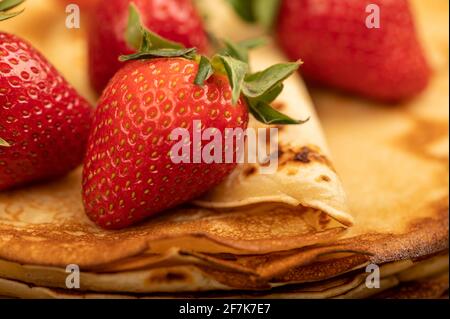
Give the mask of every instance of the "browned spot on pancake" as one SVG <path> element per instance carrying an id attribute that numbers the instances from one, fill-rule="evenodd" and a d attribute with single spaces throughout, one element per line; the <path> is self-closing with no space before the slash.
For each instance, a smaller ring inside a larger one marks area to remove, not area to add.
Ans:
<path id="1" fill-rule="evenodd" d="M 279 166 L 282 167 L 289 163 L 305 164 L 318 163 L 324 164 L 334 171 L 335 171 L 333 166 L 330 160 L 326 156 L 322 154 L 319 148 L 312 146 L 305 146 L 299 149 L 293 149 L 286 147 L 282 145 L 279 145 Z"/>
<path id="2" fill-rule="evenodd" d="M 296 169 L 290 168 L 287 173 L 288 176 L 294 176 L 298 174 L 298 170 Z"/>
<path id="3" fill-rule="evenodd" d="M 285 103 L 279 102 L 275 102 L 270 105 L 275 109 L 279 111 L 282 111 L 285 107 L 286 106 Z"/>
<path id="4" fill-rule="evenodd" d="M 317 180 L 315 181 L 320 182 L 331 182 L 331 178 L 329 176 L 325 175 L 321 175 L 315 179 Z"/>
<path id="5" fill-rule="evenodd" d="M 237 259 L 238 258 L 234 255 L 229 253 L 217 253 L 215 254 L 206 254 L 209 255 L 214 256 L 221 259 L 229 261 L 236 261 Z"/>
<path id="6" fill-rule="evenodd" d="M 189 279 L 187 275 L 183 273 L 174 271 L 168 271 L 162 270 L 164 271 L 156 271 L 156 273 L 148 277 L 147 281 L 150 283 L 171 283 L 181 281 L 187 282 Z"/>
<path id="7" fill-rule="evenodd" d="M 170 272 L 166 274 L 165 278 L 169 281 L 181 281 L 187 278 L 187 276 L 185 274 L 173 272 Z"/>
<path id="8" fill-rule="evenodd" d="M 295 153 L 294 160 L 297 161 L 304 163 L 310 163 L 311 161 L 309 157 L 310 153 L 308 148 L 303 148 L 302 151 L 296 154 Z"/>
<path id="9" fill-rule="evenodd" d="M 331 162 L 326 156 L 322 154 L 316 149 L 309 147 L 304 147 L 295 155 L 294 159 L 297 161 L 304 162 L 302 163 L 318 162 L 322 163 L 330 167 L 332 167 L 332 163 Z"/>
<path id="10" fill-rule="evenodd" d="M 257 168 L 255 166 L 251 166 L 251 167 L 246 168 L 243 173 L 245 177 L 249 177 L 257 173 Z"/>
<path id="11" fill-rule="evenodd" d="M 318 222 L 320 226 L 325 227 L 330 223 L 331 219 L 328 215 L 329 214 L 326 214 L 322 212 L 321 212 L 319 216 L 319 218 Z"/>
<path id="12" fill-rule="evenodd" d="M 410 131 L 395 141 L 400 145 L 400 147 L 417 156 L 428 159 L 444 162 L 448 165 L 448 156 L 439 156 L 432 154 L 428 151 L 428 147 L 432 146 L 435 143 L 448 136 L 449 126 L 448 121 L 436 121 L 418 118 L 413 118 L 413 125 Z"/>
<path id="13" fill-rule="evenodd" d="M 278 158 L 281 158 L 283 156 L 284 152 L 281 145 L 279 145 L 278 154 Z"/>

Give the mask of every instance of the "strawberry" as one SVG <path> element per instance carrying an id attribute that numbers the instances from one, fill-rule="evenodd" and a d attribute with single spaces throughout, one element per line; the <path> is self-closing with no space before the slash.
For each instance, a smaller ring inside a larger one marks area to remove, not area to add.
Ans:
<path id="1" fill-rule="evenodd" d="M 68 84 L 48 61 L 28 43 L 15 36 L 1 32 L 0 39 L 0 191 L 37 181 L 50 179 L 66 174 L 81 163 L 84 155 L 92 116 L 92 110 L 88 103 Z M 0 17 L 11 16 L 15 14 L 1 13 Z M 0 6 L 4 5 L 7 1 L 3 1 Z"/>
<path id="2" fill-rule="evenodd" d="M 301 73 L 310 81 L 383 101 L 394 102 L 410 98 L 419 93 L 427 86 L 430 78 L 430 70 L 419 42 L 409 4 L 407 0 L 298 0 L 288 1 L 274 0 L 278 2 L 279 10 L 273 10 L 278 21 L 274 24 L 279 44 L 291 59 L 302 58 L 305 63 Z M 367 28 L 366 20 L 371 21 L 372 5 L 377 5 L 380 10 L 380 28 Z M 254 15 L 249 17 L 248 9 L 238 9 L 249 20 L 258 20 Z M 259 14 L 270 25 L 269 15 Z M 263 4 L 264 0 L 252 0 Z M 262 7 L 257 12 L 261 12 L 267 9 Z"/>
<path id="3" fill-rule="evenodd" d="M 212 128 L 223 137 L 227 128 L 247 128 L 249 109 L 256 118 L 266 123 L 283 124 L 296 124 L 302 122 L 291 119 L 271 108 L 269 104 L 281 92 L 283 80 L 298 69 L 298 63 L 279 64 L 257 74 L 248 74 L 246 46 L 229 44 L 213 60 L 197 55 L 195 49 L 180 48 L 172 42 L 168 42 L 142 28 L 134 27 L 134 31 L 140 31 L 129 38 L 141 36 L 139 52 L 122 58 L 122 60 L 133 60 L 116 73 L 102 94 L 94 118 L 94 124 L 90 136 L 83 174 L 83 201 L 87 215 L 100 226 L 109 229 L 119 229 L 138 222 L 148 217 L 186 202 L 201 195 L 222 181 L 236 167 L 236 162 L 211 163 L 190 161 L 180 163 L 173 161 L 174 146 L 178 142 L 170 137 L 174 129 L 183 128 L 192 133 L 200 128 L 193 125 L 201 125 L 203 129 Z M 131 7 L 130 21 L 137 21 L 135 8 Z M 183 141 L 185 147 L 191 148 L 191 141 Z M 234 155 L 238 151 L 235 144 Z M 225 150 L 221 154 L 225 160 Z M 202 140 L 201 147 L 207 143 Z"/>
<path id="4" fill-rule="evenodd" d="M 192 131 L 193 120 L 199 120 L 207 127 L 216 127 L 222 131 L 227 127 L 237 127 L 246 128 L 248 121 L 248 114 L 245 101 L 241 100 L 232 108 L 230 87 L 225 76 L 214 75 L 206 83 L 204 87 L 196 87 L 194 80 L 198 67 L 197 62 L 182 58 L 162 58 L 149 61 L 136 61 L 128 64 L 116 74 L 102 96 L 94 119 L 95 127 L 90 139 L 83 179 L 83 193 L 87 214 L 100 226 L 108 228 L 122 228 L 162 210 L 170 208 L 198 196 L 224 179 L 234 167 L 234 164 L 174 164 L 168 154 L 175 143 L 169 139 L 172 130 L 177 127 L 183 127 Z M 160 83 L 156 88 L 152 83 Z"/>
<path id="5" fill-rule="evenodd" d="M 89 69 L 91 84 L 99 94 L 122 65 L 117 59 L 120 55 L 133 53 L 133 48 L 127 45 L 126 34 L 128 7 L 131 2 L 135 4 L 142 14 L 144 25 L 154 32 L 168 39 L 179 42 L 188 47 L 197 47 L 202 53 L 208 49 L 208 40 L 201 20 L 191 0 L 99 0 L 90 17 L 89 38 Z"/>

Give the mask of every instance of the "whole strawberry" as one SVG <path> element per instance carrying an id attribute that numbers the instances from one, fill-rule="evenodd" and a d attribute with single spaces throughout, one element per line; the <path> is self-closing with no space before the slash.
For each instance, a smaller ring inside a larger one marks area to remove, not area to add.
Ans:
<path id="1" fill-rule="evenodd" d="M 227 127 L 237 127 L 246 128 L 248 121 L 248 114 L 245 101 L 241 100 L 231 108 L 231 92 L 229 83 L 225 76 L 214 75 L 201 87 L 195 85 L 194 81 L 198 68 L 197 62 L 181 58 L 162 58 L 149 61 L 136 61 L 128 64 L 116 74 L 102 96 L 94 120 L 95 128 L 90 138 L 83 179 L 84 198 L 87 214 L 102 227 L 111 228 L 121 228 L 162 210 L 175 206 L 201 194 L 224 179 L 234 167 L 234 164 L 173 164 L 169 153 L 176 142 L 170 139 L 172 130 L 179 127 L 192 131 L 193 120 L 198 120 L 207 127 L 215 127 L 222 131 Z"/>
<path id="2" fill-rule="evenodd" d="M 91 120 L 92 111 L 87 102 L 68 84 L 48 61 L 28 43 L 13 35 L 0 32 L 0 191 L 37 181 L 49 179 L 63 175 L 81 164 L 85 151 Z"/>
<path id="3" fill-rule="evenodd" d="M 383 101 L 394 102 L 413 97 L 426 87 L 430 78 L 430 70 L 418 39 L 408 0 L 278 0 L 273 12 L 277 12 L 275 26 L 278 42 L 290 58 L 297 59 L 301 57 L 304 62 L 302 73 L 307 80 Z M 239 0 L 228 0 L 233 2 L 241 14 L 249 20 L 259 20 L 256 16 L 249 16 L 249 12 L 236 5 Z M 257 4 L 264 5 L 265 0 L 251 0 Z M 267 10 L 268 6 L 259 8 L 259 12 Z M 265 19 L 266 24 L 271 24 L 270 19 Z M 379 16 L 379 29 L 376 23 Z M 268 18 L 269 14 L 259 16 Z"/>
<path id="4" fill-rule="evenodd" d="M 202 148 L 211 141 L 196 142 L 184 137 L 174 139 L 173 132 L 178 129 L 186 129 L 192 137 L 198 130 L 212 129 L 219 136 L 220 144 L 225 146 L 226 129 L 246 129 L 249 117 L 249 110 L 260 120 L 266 123 L 283 124 L 295 124 L 300 123 L 272 109 L 268 104 L 281 92 L 283 80 L 298 69 L 298 63 L 280 64 L 254 75 L 248 74 L 247 55 L 244 46 L 229 45 L 211 61 L 207 58 L 197 55 L 194 49 L 174 49 L 171 42 L 165 42 L 147 30 L 141 29 L 143 35 L 139 52 L 122 59 L 135 60 L 125 65 L 112 79 L 101 96 L 94 119 L 94 125 L 90 137 L 83 175 L 83 201 L 87 215 L 100 226 L 109 229 L 119 229 L 135 223 L 145 218 L 188 201 L 204 193 L 227 177 L 236 166 L 236 160 L 226 162 L 226 149 L 221 147 L 219 155 L 221 161 L 208 162 L 203 160 L 196 162 L 193 147 Z M 189 156 L 174 161 L 175 146 L 181 142 L 189 151 Z M 239 150 L 236 142 L 231 148 L 234 157 Z"/>
<path id="5" fill-rule="evenodd" d="M 191 0 L 99 0 L 92 12 L 90 17 L 89 38 L 89 71 L 91 84 L 97 92 L 101 93 L 109 81 L 122 65 L 118 60 L 120 55 L 129 54 L 136 51 L 126 43 L 126 32 L 129 4 L 134 3 L 142 15 L 143 23 L 150 30 L 170 40 L 178 42 L 188 47 L 196 47 L 202 52 L 206 52 L 208 45 L 208 40 L 200 18 Z"/>

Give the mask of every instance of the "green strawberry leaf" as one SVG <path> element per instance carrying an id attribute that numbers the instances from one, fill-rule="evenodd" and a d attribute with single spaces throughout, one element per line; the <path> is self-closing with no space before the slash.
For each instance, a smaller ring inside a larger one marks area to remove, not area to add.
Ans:
<path id="1" fill-rule="evenodd" d="M 119 59 L 121 62 L 133 60 L 147 59 L 158 58 L 169 58 L 180 57 L 193 60 L 196 56 L 196 48 L 190 48 L 188 49 L 157 49 L 140 52 L 133 54 L 120 56 Z"/>
<path id="2" fill-rule="evenodd" d="M 246 96 L 251 98 L 255 98 L 259 97 L 263 95 L 274 87 L 281 83 L 299 69 L 300 63 L 282 63 L 270 67 L 263 71 L 252 74 L 247 76 L 244 83 L 243 88 L 243 92 Z"/>
<path id="3" fill-rule="evenodd" d="M 248 71 L 248 64 L 229 56 L 216 55 L 217 57 L 222 63 L 224 67 L 230 83 L 232 90 L 232 102 L 234 106 L 237 103 L 241 95 L 242 90 L 242 86 L 245 78 Z"/>
<path id="4" fill-rule="evenodd" d="M 305 120 L 296 120 L 276 110 L 269 104 L 263 101 L 249 101 L 248 104 L 250 113 L 259 121 L 265 124 L 270 125 L 292 125 L 303 124 L 310 120 L 309 119 Z"/>
<path id="5" fill-rule="evenodd" d="M 270 104 L 280 95 L 284 87 L 283 82 L 285 80 L 295 72 L 297 71 L 300 65 L 300 61 L 293 63 L 283 63 L 272 66 L 263 71 L 248 75 L 246 77 L 243 83 L 242 92 L 247 100 L 251 114 L 259 121 L 265 124 L 271 125 L 276 124 L 283 125 L 302 124 L 310 120 L 296 120 L 272 108 Z"/>
<path id="6" fill-rule="evenodd" d="M 271 89 L 269 90 L 257 99 L 259 100 L 269 104 L 275 101 L 278 96 L 280 95 L 284 88 L 284 87 L 283 83 L 279 83 L 279 84 L 275 86 Z"/>
<path id="7" fill-rule="evenodd" d="M 213 67 L 210 61 L 207 57 L 201 55 L 199 65 L 199 69 L 196 77 L 194 83 L 197 85 L 203 86 L 205 81 L 206 81 L 213 75 L 214 71 Z"/>
<path id="8" fill-rule="evenodd" d="M 6 141 L 0 137 L 0 147 L 10 147 L 11 145 Z"/>
<path id="9" fill-rule="evenodd" d="M 0 2 L 0 21 L 6 20 L 16 16 L 20 14 L 24 11 L 24 9 L 20 10 L 21 11 L 7 13 L 6 11 L 10 10 L 16 7 L 24 2 L 26 0 L 4 0 Z"/>

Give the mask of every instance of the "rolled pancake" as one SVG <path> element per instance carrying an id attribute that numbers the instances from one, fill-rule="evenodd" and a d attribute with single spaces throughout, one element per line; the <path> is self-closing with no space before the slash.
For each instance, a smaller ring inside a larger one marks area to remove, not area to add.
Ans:
<path id="1" fill-rule="evenodd" d="M 208 208 L 238 208 L 250 205 L 264 206 L 268 203 L 275 203 L 298 207 L 310 207 L 326 213 L 343 224 L 349 226 L 353 224 L 353 219 L 349 213 L 346 204 L 346 196 L 333 166 L 322 129 L 304 84 L 299 77 L 293 76 L 285 82 L 285 89 L 275 104 L 279 110 L 297 119 L 310 119 L 305 125 L 277 126 L 279 139 L 279 168 L 275 174 L 265 174 L 260 172 L 261 165 L 249 164 L 240 165 L 222 184 L 215 188 L 200 200 L 194 201 L 197 205 Z M 237 41 L 257 35 L 261 31 L 242 24 L 226 4 L 220 0 L 213 1 L 200 1 L 203 10 L 209 13 L 209 28 L 222 38 L 230 38 Z M 252 67 L 256 70 L 262 70 L 276 63 L 285 62 L 285 57 L 275 48 L 274 43 L 255 51 L 251 55 Z M 254 128 L 262 128 L 267 127 L 252 119 L 250 125 Z"/>

